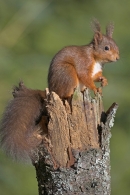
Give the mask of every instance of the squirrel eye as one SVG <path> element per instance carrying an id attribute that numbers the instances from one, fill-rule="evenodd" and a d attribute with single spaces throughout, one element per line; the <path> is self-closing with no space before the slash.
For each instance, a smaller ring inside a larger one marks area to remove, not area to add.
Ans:
<path id="1" fill-rule="evenodd" d="M 105 50 L 107 51 L 110 50 L 109 46 L 105 46 Z"/>

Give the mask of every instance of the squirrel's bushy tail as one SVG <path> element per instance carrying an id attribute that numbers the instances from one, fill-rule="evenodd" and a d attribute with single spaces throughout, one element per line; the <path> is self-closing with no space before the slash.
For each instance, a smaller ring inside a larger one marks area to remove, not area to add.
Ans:
<path id="1" fill-rule="evenodd" d="M 39 90 L 33 90 L 27 89 L 23 84 L 18 88 L 17 89 L 17 95 L 16 92 L 16 87 L 15 89 L 13 93 L 14 93 L 15 98 L 9 102 L 6 108 L 1 121 L 0 133 L 1 145 L 7 154 L 12 156 L 15 160 L 28 160 L 31 156 L 32 152 L 41 141 L 41 139 L 39 139 L 38 135 L 40 135 L 41 128 L 39 124 L 39 122 L 42 116 L 42 107 L 43 100 L 40 94 L 39 95 Z"/>

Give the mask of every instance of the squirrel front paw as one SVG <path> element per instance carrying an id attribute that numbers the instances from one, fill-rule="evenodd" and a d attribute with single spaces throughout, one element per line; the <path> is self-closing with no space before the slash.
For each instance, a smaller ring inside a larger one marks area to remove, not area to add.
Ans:
<path id="1" fill-rule="evenodd" d="M 108 83 L 108 82 L 106 78 L 105 77 L 101 77 L 99 78 L 101 83 L 101 87 L 103 87 L 109 84 Z"/>

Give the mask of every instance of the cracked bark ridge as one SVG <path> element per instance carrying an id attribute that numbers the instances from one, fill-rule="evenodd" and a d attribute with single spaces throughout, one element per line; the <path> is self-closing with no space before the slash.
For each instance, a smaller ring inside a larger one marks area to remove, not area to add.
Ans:
<path id="1" fill-rule="evenodd" d="M 110 130 L 114 123 L 114 119 L 118 106 L 115 102 L 106 113 L 104 111 L 101 97 L 98 93 L 94 100 L 90 95 L 87 89 L 83 94 L 78 92 L 74 96 L 72 100 L 71 108 L 67 101 L 63 102 L 56 93 L 47 94 L 46 104 L 47 118 L 48 116 L 47 135 L 43 139 L 43 143 L 39 147 L 35 153 L 35 160 L 34 164 L 36 171 L 37 178 L 39 190 L 39 195 L 100 195 L 110 195 L 111 188 L 110 185 L 110 150 L 109 146 L 111 135 Z"/>

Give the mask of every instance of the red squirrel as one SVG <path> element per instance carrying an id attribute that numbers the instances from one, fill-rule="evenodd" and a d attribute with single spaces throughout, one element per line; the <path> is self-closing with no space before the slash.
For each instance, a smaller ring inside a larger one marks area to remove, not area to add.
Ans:
<path id="1" fill-rule="evenodd" d="M 107 85 L 107 80 L 102 74 L 102 69 L 104 64 L 108 62 L 114 62 L 118 60 L 119 58 L 119 50 L 116 44 L 112 38 L 114 27 L 112 24 L 109 24 L 106 29 L 106 36 L 101 33 L 100 23 L 96 20 L 94 20 L 93 25 L 94 35 L 93 40 L 89 43 L 91 44 L 80 46 L 68 46 L 59 51 L 54 57 L 51 62 L 49 70 L 48 79 L 49 90 L 52 91 L 56 92 L 61 98 L 68 98 L 72 96 L 76 87 L 80 87 L 80 91 L 82 91 L 86 88 L 88 88 L 94 91 L 94 93 L 100 92 L 101 94 L 101 88 L 96 87 L 94 82 L 101 82 L 102 87 Z"/>
<path id="2" fill-rule="evenodd" d="M 94 81 L 101 82 L 101 86 L 107 85 L 107 80 L 102 74 L 102 68 L 105 63 L 110 62 L 116 62 L 119 58 L 119 52 L 118 48 L 116 44 L 112 38 L 113 29 L 114 29 L 112 24 L 108 25 L 106 29 L 106 36 L 101 33 L 100 25 L 98 21 L 94 21 L 93 26 L 94 31 L 94 35 L 93 39 L 90 44 L 82 46 L 69 46 L 64 48 L 57 53 L 52 60 L 50 66 L 48 75 L 48 79 L 49 91 L 53 91 L 57 93 L 61 99 L 68 98 L 72 96 L 76 87 L 80 87 L 81 92 L 86 88 L 92 89 L 95 93 L 100 92 L 101 94 L 101 89 L 96 87 Z M 21 81 L 19 86 L 14 88 L 13 93 L 14 99 L 10 101 L 6 108 L 1 121 L 0 131 L 0 135 L 1 145 L 5 150 L 9 154 L 15 158 L 13 159 L 28 159 L 28 157 L 32 159 L 32 153 L 42 141 L 43 129 L 45 129 L 45 125 L 43 116 L 46 109 L 44 109 L 45 105 L 44 103 L 45 93 L 44 91 L 27 89 Z"/>

